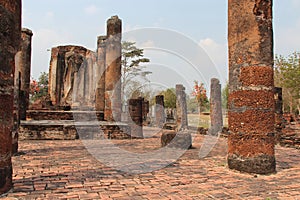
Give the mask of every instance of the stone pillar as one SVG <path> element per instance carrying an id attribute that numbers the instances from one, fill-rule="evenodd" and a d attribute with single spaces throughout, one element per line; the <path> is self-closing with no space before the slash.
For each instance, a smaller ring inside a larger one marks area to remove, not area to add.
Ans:
<path id="1" fill-rule="evenodd" d="M 26 112 L 29 106 L 30 81 L 31 61 L 31 43 L 33 34 L 31 30 L 23 28 L 21 32 L 21 37 L 19 50 L 16 55 L 15 64 L 14 95 L 14 124 L 12 134 L 12 153 L 15 154 L 18 152 L 18 131 L 20 120 L 26 120 Z"/>
<path id="2" fill-rule="evenodd" d="M 12 165 L 11 161 L 12 147 L 12 130 L 13 126 L 14 82 L 15 60 L 15 55 L 19 49 L 20 40 L 21 36 L 21 0 L 17 0 L 13 1 L 9 0 L 0 0 L 0 48 L 1 46 L 0 53 L 0 195 L 8 191 L 12 188 Z"/>
<path id="3" fill-rule="evenodd" d="M 155 114 L 156 126 L 162 128 L 165 122 L 164 100 L 164 96 L 162 95 L 157 95 L 156 97 Z"/>
<path id="4" fill-rule="evenodd" d="M 284 126 L 283 111 L 283 105 L 282 92 L 282 88 L 276 87 L 274 89 L 275 108 L 275 124 L 276 134 L 275 136 L 277 144 L 280 140 L 282 132 L 282 128 L 284 128 L 285 124 Z"/>
<path id="5" fill-rule="evenodd" d="M 143 121 L 146 121 L 147 120 L 147 116 L 149 112 L 149 101 L 143 99 L 143 106 L 142 111 L 143 109 L 143 115 L 142 113 L 143 117 Z"/>
<path id="6" fill-rule="evenodd" d="M 20 97 L 19 101 L 20 105 L 20 119 L 22 120 L 26 120 L 26 112 L 28 108 L 29 104 L 30 83 L 31 67 L 31 54 L 32 36 L 33 34 L 31 30 L 24 28 L 23 27 L 21 34 L 20 53 L 17 65 L 18 69 L 20 72 L 20 83 L 21 81 L 20 88 Z"/>
<path id="7" fill-rule="evenodd" d="M 121 112 L 122 114 L 121 99 L 121 43 L 122 25 L 122 21 L 116 15 L 107 20 L 107 29 L 106 52 L 106 60 L 105 83 L 105 111 L 104 116 L 106 121 L 121 121 Z"/>
<path id="8" fill-rule="evenodd" d="M 134 138 L 143 138 L 143 102 L 143 98 L 138 98 L 140 99 L 130 99 L 129 102 L 129 113 L 130 117 L 129 119 L 131 127 L 131 137 Z"/>
<path id="9" fill-rule="evenodd" d="M 18 151 L 18 140 L 19 136 L 18 132 L 20 124 L 20 106 L 21 108 L 20 101 L 20 92 L 21 82 L 20 77 L 21 79 L 21 74 L 19 70 L 18 69 L 18 65 L 17 65 L 19 57 L 21 56 L 19 56 L 21 52 L 20 51 L 16 54 L 15 59 L 16 57 L 15 62 L 16 62 L 14 78 L 14 106 L 13 111 L 14 121 L 12 133 L 12 154 L 15 155 Z"/>
<path id="10" fill-rule="evenodd" d="M 96 104 L 95 102 L 96 111 L 103 112 L 104 114 L 105 106 L 105 67 L 106 47 L 106 36 L 100 36 L 98 37 L 97 48 L 97 67 L 98 71 L 97 73 L 98 77 L 97 78 L 96 97 Z"/>
<path id="11" fill-rule="evenodd" d="M 187 107 L 185 90 L 184 86 L 180 84 L 179 84 L 177 85 L 176 86 L 176 112 L 177 120 L 176 118 L 177 123 L 178 131 L 183 129 L 187 129 L 188 127 L 187 111 Z"/>
<path id="12" fill-rule="evenodd" d="M 211 126 L 209 131 L 210 135 L 218 135 L 218 133 L 222 131 L 223 125 L 222 110 L 221 91 L 221 85 L 218 79 L 214 78 L 211 79 L 210 94 L 210 112 Z"/>
<path id="13" fill-rule="evenodd" d="M 228 35 L 229 57 L 229 84 L 228 119 L 230 134 L 228 140 L 228 165 L 230 169 L 235 169 L 244 172 L 262 174 L 274 173 L 276 166 L 274 153 L 274 93 L 273 64 L 273 41 L 272 18 L 272 0 L 228 0 Z"/>

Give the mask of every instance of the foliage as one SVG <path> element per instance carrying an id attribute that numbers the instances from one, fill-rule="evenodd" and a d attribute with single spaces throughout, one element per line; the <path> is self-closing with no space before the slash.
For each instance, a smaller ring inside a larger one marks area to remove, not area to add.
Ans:
<path id="1" fill-rule="evenodd" d="M 124 41 L 122 43 L 122 62 L 121 60 L 122 68 L 122 92 L 123 104 L 128 98 L 133 98 L 137 96 L 142 95 L 143 91 L 143 82 L 148 82 L 147 75 L 151 74 L 151 72 L 144 69 L 147 67 L 142 64 L 147 63 L 151 61 L 147 58 L 144 58 L 144 50 L 136 47 L 134 42 L 130 42 Z"/>
<path id="2" fill-rule="evenodd" d="M 198 103 L 200 109 L 200 113 L 202 112 L 202 108 L 207 107 L 208 107 L 209 102 L 208 99 L 206 92 L 206 90 L 204 86 L 204 83 L 198 82 L 199 81 L 194 81 L 194 89 L 192 93 L 192 96 L 196 96 L 195 97 Z"/>
<path id="3" fill-rule="evenodd" d="M 285 112 L 288 108 L 291 113 L 296 111 L 296 109 L 300 110 L 300 86 L 299 88 L 300 82 L 300 53 L 294 52 L 286 58 L 284 56 L 280 55 L 275 57 L 275 86 L 280 87 L 282 87 L 283 91 L 283 98 L 284 108 Z"/>
<path id="4" fill-rule="evenodd" d="M 161 91 L 161 95 L 165 96 L 164 97 L 164 104 L 166 108 L 176 108 L 176 92 L 175 88 L 168 88 L 168 89 L 162 92 Z"/>
<path id="5" fill-rule="evenodd" d="M 38 80 L 36 80 L 32 78 L 30 84 L 30 102 L 33 102 L 42 97 L 47 96 L 48 92 L 49 77 L 47 72 L 42 72 L 39 77 Z"/>

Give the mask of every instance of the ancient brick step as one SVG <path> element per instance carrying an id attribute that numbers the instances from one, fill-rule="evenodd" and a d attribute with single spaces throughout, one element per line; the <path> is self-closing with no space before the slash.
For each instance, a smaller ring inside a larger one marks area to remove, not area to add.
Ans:
<path id="1" fill-rule="evenodd" d="M 51 110 L 28 110 L 26 114 L 27 115 L 27 119 L 34 120 L 73 120 L 75 119 L 77 121 L 92 121 L 97 119 L 101 121 L 105 120 L 104 119 L 104 115 L 103 112 L 95 111 L 75 111 Z"/>
<path id="2" fill-rule="evenodd" d="M 133 138 L 130 134 L 130 126 L 124 123 L 118 122 L 92 121 L 75 122 L 74 120 L 32 120 L 28 121 L 21 121 L 19 132 L 19 140 L 65 140 L 86 139 L 100 139 L 104 137 L 110 139 L 128 139 Z"/>

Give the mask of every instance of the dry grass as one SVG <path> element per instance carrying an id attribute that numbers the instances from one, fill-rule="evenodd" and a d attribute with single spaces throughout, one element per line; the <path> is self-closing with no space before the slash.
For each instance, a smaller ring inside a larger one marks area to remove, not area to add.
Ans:
<path id="1" fill-rule="evenodd" d="M 208 115 L 200 114 L 202 115 L 196 114 L 188 114 L 188 122 L 189 126 L 198 127 L 200 127 L 209 128 L 210 124 L 210 116 Z M 228 126 L 228 119 L 224 117 L 223 120 L 224 126 Z"/>

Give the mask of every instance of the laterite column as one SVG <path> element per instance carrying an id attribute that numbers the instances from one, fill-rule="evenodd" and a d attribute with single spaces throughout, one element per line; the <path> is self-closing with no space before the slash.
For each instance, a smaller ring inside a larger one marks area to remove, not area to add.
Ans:
<path id="1" fill-rule="evenodd" d="M 229 57 L 229 103 L 228 119 L 230 134 L 228 140 L 228 165 L 230 169 L 234 169 L 242 172 L 262 174 L 267 174 L 275 172 L 276 168 L 274 146 L 274 126 L 275 122 L 274 117 L 274 90 L 273 67 L 273 40 L 272 17 L 272 0 L 228 0 L 228 35 Z"/>
<path id="2" fill-rule="evenodd" d="M 96 98 L 96 104 L 95 102 L 96 111 L 101 112 L 103 116 L 99 117 L 101 118 L 101 121 L 104 115 L 105 105 L 105 71 L 106 65 L 105 67 L 106 48 L 106 36 L 100 36 L 98 37 L 97 48 L 97 67 L 98 71 L 97 73 L 98 81 L 97 79 Z"/>
<path id="3" fill-rule="evenodd" d="M 164 96 L 162 95 L 157 95 L 156 97 L 155 112 L 155 116 L 156 126 L 162 128 L 165 122 L 165 115 L 164 100 Z"/>
<path id="4" fill-rule="evenodd" d="M 12 165 L 11 161 L 12 149 L 12 131 L 14 119 L 13 117 L 14 99 L 14 84 L 15 62 L 15 55 L 19 49 L 19 45 L 21 36 L 21 0 L 0 0 L 0 61 L 0 195 L 8 191 L 12 188 Z"/>
<path id="5" fill-rule="evenodd" d="M 140 99 L 130 99 L 129 102 L 129 113 L 130 117 L 129 122 L 131 125 L 131 137 L 134 138 L 143 138 L 143 98 L 138 98 Z"/>
<path id="6" fill-rule="evenodd" d="M 215 136 L 222 131 L 223 125 L 222 107 L 221 92 L 221 85 L 218 79 L 214 78 L 211 79 L 210 92 L 210 113 L 211 125 L 210 130 L 209 130 L 211 135 L 215 135 Z"/>
<path id="7" fill-rule="evenodd" d="M 20 100 L 19 98 L 20 106 L 20 116 L 21 120 L 26 120 L 26 112 L 28 108 L 29 104 L 30 83 L 31 67 L 31 54 L 32 38 L 33 34 L 31 30 L 24 28 L 23 28 L 21 33 L 20 54 L 17 65 L 20 72 Z"/>
<path id="8" fill-rule="evenodd" d="M 106 52 L 106 60 L 105 83 L 105 111 L 104 116 L 106 121 L 121 121 L 121 115 L 122 111 L 121 108 L 121 77 L 121 45 L 122 23 L 118 16 L 114 16 L 107 20 L 107 29 Z"/>

